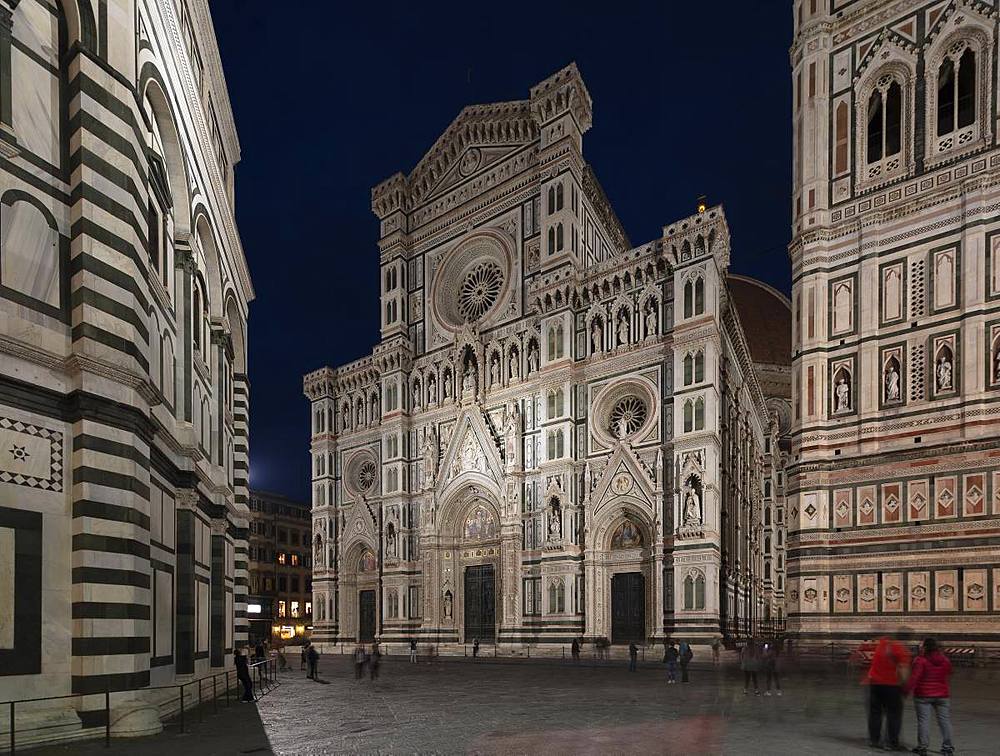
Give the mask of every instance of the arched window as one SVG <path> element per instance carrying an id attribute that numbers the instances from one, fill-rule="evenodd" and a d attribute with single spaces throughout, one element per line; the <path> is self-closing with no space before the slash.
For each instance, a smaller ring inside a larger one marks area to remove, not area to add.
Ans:
<path id="1" fill-rule="evenodd" d="M 698 351 L 694 357 L 694 382 L 700 382 L 704 380 L 704 354 L 702 351 Z"/>
<path id="2" fill-rule="evenodd" d="M 564 231 L 563 224 L 559 223 L 556 228 L 556 247 L 558 251 L 563 250 L 564 246 Z"/>
<path id="3" fill-rule="evenodd" d="M 867 140 L 867 162 L 871 164 L 900 153 L 902 143 L 902 90 L 900 84 L 890 77 L 883 77 L 869 98 L 868 105 Z"/>
<path id="4" fill-rule="evenodd" d="M 849 130 L 849 117 L 848 106 L 846 102 L 841 102 L 836 106 L 835 117 L 835 131 L 836 135 L 834 165 L 835 176 L 847 172 L 848 168 Z"/>
<path id="5" fill-rule="evenodd" d="M 683 584 L 683 604 L 685 610 L 693 610 L 695 607 L 695 601 L 694 580 L 691 575 L 685 577 Z"/>
<path id="6" fill-rule="evenodd" d="M 556 187 L 556 209 L 557 211 L 562 209 L 564 204 L 564 189 L 561 183 Z"/>
<path id="7" fill-rule="evenodd" d="M 699 573 L 694 582 L 694 610 L 703 610 L 705 607 L 705 576 Z"/>
<path id="8" fill-rule="evenodd" d="M 705 295 L 704 286 L 704 280 L 700 277 L 695 280 L 694 287 L 694 315 L 701 315 L 704 311 L 704 299 Z"/>
<path id="9" fill-rule="evenodd" d="M 548 350 L 549 360 L 555 360 L 563 357 L 564 353 L 563 339 L 564 333 L 564 329 L 562 323 L 557 323 L 549 328 L 548 333 Z"/>
<path id="10" fill-rule="evenodd" d="M 698 397 L 695 401 L 694 406 L 694 426 L 695 430 L 700 430 L 704 429 L 704 400 L 702 397 Z"/>
<path id="11" fill-rule="evenodd" d="M 976 63 L 974 50 L 967 47 L 957 61 L 950 57 L 945 58 L 938 70 L 937 103 L 937 135 L 942 136 L 973 124 L 975 120 L 976 103 L 975 99 Z"/>
<path id="12" fill-rule="evenodd" d="M 684 404 L 683 411 L 683 426 L 684 432 L 691 432 L 693 429 L 693 404 L 691 400 L 687 400 Z"/>
<path id="13" fill-rule="evenodd" d="M 687 318 L 692 317 L 693 313 L 693 285 L 691 281 L 687 281 L 684 286 L 684 317 Z"/>
<path id="14" fill-rule="evenodd" d="M 548 214 L 553 214 L 555 211 L 555 191 L 553 187 L 548 188 Z"/>
<path id="15" fill-rule="evenodd" d="M 685 386 L 690 385 L 694 379 L 693 365 L 694 361 L 692 356 L 689 352 L 684 358 L 683 364 L 684 384 Z"/>
<path id="16" fill-rule="evenodd" d="M 548 238 L 548 243 L 547 250 L 549 255 L 553 254 L 555 250 L 555 230 L 553 227 L 549 227 L 547 236 Z"/>

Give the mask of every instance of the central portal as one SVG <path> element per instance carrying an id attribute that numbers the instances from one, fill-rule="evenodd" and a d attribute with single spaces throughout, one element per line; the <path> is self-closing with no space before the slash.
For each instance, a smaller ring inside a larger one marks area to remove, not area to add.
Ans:
<path id="1" fill-rule="evenodd" d="M 475 565 L 466 568 L 464 578 L 464 618 L 465 642 L 471 642 L 477 638 L 482 642 L 492 643 L 495 639 L 495 581 L 493 565 Z"/>
<path id="2" fill-rule="evenodd" d="M 644 579 L 642 572 L 616 573 L 612 578 L 612 643 L 619 644 L 644 641 L 645 631 L 645 602 Z"/>
<path id="3" fill-rule="evenodd" d="M 374 641 L 375 637 L 376 623 L 376 611 L 375 590 L 364 590 L 359 592 L 359 635 L 358 640 L 363 643 Z"/>

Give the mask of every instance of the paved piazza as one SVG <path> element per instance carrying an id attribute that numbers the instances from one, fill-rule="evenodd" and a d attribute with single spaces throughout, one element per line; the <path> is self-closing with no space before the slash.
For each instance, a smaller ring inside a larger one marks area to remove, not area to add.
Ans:
<path id="1" fill-rule="evenodd" d="M 449 660 L 412 665 L 398 658 L 383 664 L 379 681 L 355 680 L 347 658 L 323 658 L 320 677 L 329 684 L 317 685 L 296 672 L 283 677 L 282 689 L 259 702 L 259 712 L 276 754 L 369 753 L 514 753 L 576 754 L 641 753 L 813 754 L 866 753 L 863 693 L 855 675 L 843 670 L 788 674 L 784 697 L 743 696 L 741 677 L 733 665 L 719 671 L 695 665 L 690 685 L 666 686 L 664 666 L 649 663 L 630 674 L 623 663 L 607 666 L 540 661 Z M 953 715 L 957 750 L 963 754 L 996 753 L 997 671 L 957 670 L 954 682 Z M 911 747 L 915 741 L 914 716 L 909 702 L 905 711 L 903 742 Z M 939 747 L 934 734 L 931 747 Z"/>

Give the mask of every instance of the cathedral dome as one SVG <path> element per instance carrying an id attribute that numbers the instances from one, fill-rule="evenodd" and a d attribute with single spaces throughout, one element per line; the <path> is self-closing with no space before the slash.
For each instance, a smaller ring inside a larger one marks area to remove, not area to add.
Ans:
<path id="1" fill-rule="evenodd" d="M 776 289 L 758 280 L 740 275 L 729 274 L 726 279 L 749 346 L 752 360 L 757 364 L 791 365 L 791 331 L 792 319 L 791 304 L 788 298 Z"/>

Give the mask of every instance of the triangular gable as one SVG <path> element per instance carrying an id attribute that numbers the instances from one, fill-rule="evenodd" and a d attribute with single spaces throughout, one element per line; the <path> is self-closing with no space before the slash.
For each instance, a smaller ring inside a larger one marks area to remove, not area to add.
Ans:
<path id="1" fill-rule="evenodd" d="M 447 192 L 457 185 L 483 171 L 524 146 L 516 143 L 511 145 L 495 146 L 470 146 L 455 160 L 452 166 L 426 196 L 427 201 Z"/>
<path id="2" fill-rule="evenodd" d="M 944 13 L 951 4 L 951 0 L 945 0 L 930 8 L 925 11 L 926 25 L 926 36 L 932 35 L 938 23 L 943 17 Z"/>
<path id="3" fill-rule="evenodd" d="M 627 443 L 618 443 L 595 488 L 591 500 L 595 515 L 612 501 L 627 499 L 652 509 L 655 498 L 655 483 L 652 474 Z"/>
<path id="4" fill-rule="evenodd" d="M 886 28 L 882 30 L 876 38 L 869 43 L 863 43 L 858 49 L 858 64 L 855 75 L 855 81 L 859 80 L 869 66 L 876 66 L 893 59 L 904 59 L 911 62 L 914 57 L 915 45 L 909 42 L 903 37 Z M 861 54 L 862 46 L 866 52 Z"/>
<path id="5" fill-rule="evenodd" d="M 492 104 L 466 107 L 442 134 L 413 170 L 408 178 L 413 206 L 421 203 L 444 185 L 444 180 L 449 177 L 454 184 L 456 175 L 452 169 L 457 169 L 461 175 L 468 176 L 485 166 L 480 164 L 483 157 L 490 157 L 491 163 L 518 146 L 532 143 L 538 136 L 538 128 L 527 100 Z M 499 154 L 468 157 L 471 147 L 481 150 L 499 148 Z M 462 160 L 466 163 L 463 172 Z"/>
<path id="6" fill-rule="evenodd" d="M 476 405 L 462 411 L 457 420 L 449 441 L 448 447 L 443 458 L 438 479 L 438 489 L 442 490 L 457 478 L 467 473 L 477 473 L 493 480 L 499 487 L 503 479 L 503 466 L 496 440 L 484 417 L 481 409 Z"/>
<path id="7" fill-rule="evenodd" d="M 345 543 L 360 538 L 372 544 L 376 543 L 374 514 L 371 510 L 369 503 L 359 496 L 351 507 L 345 507 L 348 511 L 344 528 Z"/>
<path id="8" fill-rule="evenodd" d="M 912 17 L 903 22 L 890 27 L 891 30 L 911 43 L 916 43 L 916 20 Z"/>

